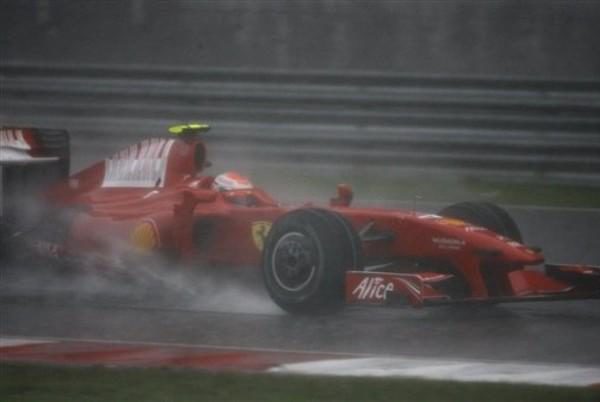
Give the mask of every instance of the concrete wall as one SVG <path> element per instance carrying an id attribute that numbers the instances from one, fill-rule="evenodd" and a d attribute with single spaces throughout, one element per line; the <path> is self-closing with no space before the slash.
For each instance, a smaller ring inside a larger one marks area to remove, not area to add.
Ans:
<path id="1" fill-rule="evenodd" d="M 202 67 L 248 67 L 252 68 L 378 70 L 420 74 L 517 75 L 574 78 L 600 78 L 600 1 L 512 0 L 366 1 L 314 0 L 248 1 L 156 0 L 0 0 L 0 55 L 2 61 L 22 60 L 74 62 L 144 63 L 166 65 L 177 64 Z"/>

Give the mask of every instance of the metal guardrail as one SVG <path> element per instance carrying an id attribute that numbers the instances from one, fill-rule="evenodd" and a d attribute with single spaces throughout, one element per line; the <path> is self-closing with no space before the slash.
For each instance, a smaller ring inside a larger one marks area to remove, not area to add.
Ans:
<path id="1" fill-rule="evenodd" d="M 315 163 L 428 167 L 476 173 L 499 171 L 548 177 L 563 176 L 600 184 L 600 81 L 555 81 L 517 78 L 426 77 L 372 73 L 261 71 L 222 69 L 161 68 L 110 66 L 45 66 L 13 63 L 0 65 L 2 114 L 9 116 L 73 116 L 110 119 L 121 118 L 247 122 L 249 127 L 221 134 L 215 139 L 261 160 Z"/>

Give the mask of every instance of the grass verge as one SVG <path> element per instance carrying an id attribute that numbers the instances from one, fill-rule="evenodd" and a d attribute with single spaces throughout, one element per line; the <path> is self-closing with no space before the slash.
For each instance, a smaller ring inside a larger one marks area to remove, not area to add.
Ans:
<path id="1" fill-rule="evenodd" d="M 200 371 L 150 368 L 144 369 L 112 369 L 97 367 L 78 368 L 20 364 L 0 364 L 0 400 L 4 402 L 87 402 L 103 401 L 128 402 L 180 402 L 203 401 L 357 401 L 466 402 L 470 401 L 483 402 L 504 401 L 519 402 L 554 402 L 590 402 L 600 400 L 600 390 L 587 388 L 480 383 L 461 383 L 457 382 L 404 379 L 293 376 L 287 375 L 212 373 Z"/>
<path id="2" fill-rule="evenodd" d="M 365 172 L 360 170 L 352 171 L 324 171 L 320 174 L 312 170 L 281 168 L 274 174 L 273 170 L 259 168 L 249 172 L 258 185 L 262 186 L 276 198 L 297 201 L 309 201 L 316 197 L 326 199 L 335 193 L 336 184 L 342 182 L 353 186 L 356 200 L 412 200 L 417 196 L 426 201 L 449 203 L 470 200 L 484 200 L 506 205 L 529 205 L 584 208 L 600 208 L 600 186 L 589 186 L 564 183 L 552 183 L 532 180 L 524 181 L 444 175 L 424 174 L 398 176 Z"/>

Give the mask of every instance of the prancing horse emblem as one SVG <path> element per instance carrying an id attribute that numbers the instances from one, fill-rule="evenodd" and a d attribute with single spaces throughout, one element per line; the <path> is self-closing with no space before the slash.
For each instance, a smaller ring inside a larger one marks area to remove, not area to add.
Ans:
<path id="1" fill-rule="evenodd" d="M 263 250 L 265 240 L 271 228 L 272 223 L 267 221 L 258 221 L 252 223 L 252 235 L 254 242 L 255 246 L 261 251 Z"/>

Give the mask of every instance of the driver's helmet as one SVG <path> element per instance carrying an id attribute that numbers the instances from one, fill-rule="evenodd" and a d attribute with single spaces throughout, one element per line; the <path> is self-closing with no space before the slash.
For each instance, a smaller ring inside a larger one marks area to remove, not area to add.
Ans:
<path id="1" fill-rule="evenodd" d="M 250 180 L 244 176 L 234 171 L 229 171 L 216 176 L 213 182 L 212 187 L 214 190 L 221 191 L 246 190 L 251 189 L 254 187 Z"/>

